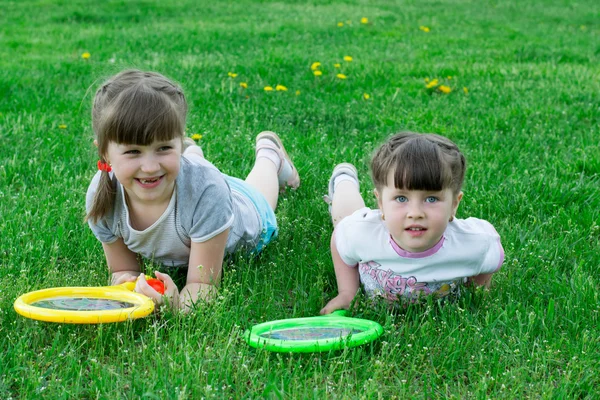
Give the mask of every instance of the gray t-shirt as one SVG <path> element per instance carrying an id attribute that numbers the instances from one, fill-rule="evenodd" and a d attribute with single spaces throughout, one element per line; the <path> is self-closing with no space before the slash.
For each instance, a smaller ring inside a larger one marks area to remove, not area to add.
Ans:
<path id="1" fill-rule="evenodd" d="M 230 189 L 223 174 L 207 161 L 199 157 L 191 157 L 185 156 L 181 157 L 181 168 L 176 180 L 174 193 L 166 210 L 153 225 L 142 231 L 135 230 L 131 225 L 123 187 L 110 173 L 116 187 L 115 201 L 112 210 L 101 219 L 94 223 L 89 220 L 89 226 L 98 240 L 105 243 L 111 243 L 121 237 L 130 250 L 148 259 L 160 262 L 167 266 L 188 266 L 191 242 L 205 242 L 230 227 L 226 248 L 226 254 L 232 253 L 240 247 L 253 248 L 258 243 L 262 229 L 262 224 L 256 208 L 250 200 L 242 194 Z M 86 208 L 88 212 L 91 208 L 100 177 L 100 170 L 94 177 L 88 189 L 86 197 Z"/>

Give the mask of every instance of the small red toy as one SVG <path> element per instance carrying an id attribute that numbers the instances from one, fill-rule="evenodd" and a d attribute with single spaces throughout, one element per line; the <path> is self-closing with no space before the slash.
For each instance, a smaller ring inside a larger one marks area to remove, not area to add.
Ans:
<path id="1" fill-rule="evenodd" d="M 161 281 L 155 278 L 150 278 L 146 280 L 149 285 L 155 290 L 161 294 L 164 294 L 165 290 L 164 283 Z"/>

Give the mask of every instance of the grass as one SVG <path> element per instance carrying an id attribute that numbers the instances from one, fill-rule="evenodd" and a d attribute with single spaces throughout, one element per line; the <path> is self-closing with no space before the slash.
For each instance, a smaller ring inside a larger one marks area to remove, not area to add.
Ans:
<path id="1" fill-rule="evenodd" d="M 0 398 L 530 398 L 598 398 L 600 353 L 598 277 L 600 234 L 600 149 L 598 145 L 600 114 L 599 11 L 595 2 L 533 1 L 311 1 L 164 2 L 156 1 L 3 1 L 0 22 L 0 291 Z M 227 265 L 218 301 L 189 316 L 162 314 L 129 323 L 79 326 L 41 323 L 18 317 L 11 306 L 17 296 L 31 290 L 57 286 L 106 284 L 108 275 L 101 247 L 83 222 L 85 192 L 96 163 L 89 117 L 92 94 L 101 80 L 126 67 L 158 70 L 182 84 L 190 104 L 188 134 L 200 133 L 205 155 L 226 173 L 244 177 L 253 161 L 253 137 L 265 128 L 280 133 L 302 176 L 301 189 L 282 198 L 278 211 L 280 237 L 255 261 L 237 258 Z M 319 354 L 276 354 L 249 348 L 240 336 L 246 328 L 266 320 L 314 315 L 337 292 L 328 247 L 331 229 L 326 205 L 321 201 L 333 164 L 344 161 L 356 163 L 362 176 L 362 192 L 373 207 L 367 164 L 372 149 L 387 136 L 402 129 L 440 133 L 456 141 L 468 158 L 468 172 L 459 217 L 475 216 L 492 222 L 501 235 L 507 258 L 488 293 L 472 293 L 456 304 L 412 306 L 396 312 L 361 302 L 354 315 L 381 322 L 386 331 L 379 341 L 355 349 Z M 427 92 L 425 80 L 437 78 L 453 90 L 447 95 Z M 324 76 L 314 78 L 310 65 L 320 60 Z M 336 79 L 333 63 L 340 63 L 347 80 Z M 264 92 L 263 86 L 285 85 L 289 91 Z"/>

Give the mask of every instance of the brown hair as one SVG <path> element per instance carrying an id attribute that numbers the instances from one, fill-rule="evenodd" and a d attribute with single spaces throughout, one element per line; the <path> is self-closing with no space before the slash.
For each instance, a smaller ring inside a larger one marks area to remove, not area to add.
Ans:
<path id="1" fill-rule="evenodd" d="M 394 184 L 396 188 L 410 190 L 424 190 L 437 191 L 449 188 L 457 195 L 461 190 L 465 174 L 466 164 L 465 157 L 454 143 L 445 137 L 434 134 L 422 134 L 410 132 L 402 132 L 394 135 L 376 150 L 371 162 L 372 179 L 376 188 L 380 191 L 387 183 L 389 171 L 394 171 Z"/>
<path id="2" fill-rule="evenodd" d="M 145 72 L 137 70 L 126 70 L 108 79 L 97 91 L 94 99 L 92 111 L 92 125 L 98 145 L 98 153 L 101 161 L 105 161 L 105 156 L 110 142 L 121 144 L 148 145 L 156 141 L 167 141 L 180 136 L 183 141 L 188 105 L 181 89 L 161 74 L 154 72 Z M 102 172 L 92 207 L 86 218 L 95 222 L 111 211 L 114 201 L 116 179 L 111 179 L 107 172 Z"/>

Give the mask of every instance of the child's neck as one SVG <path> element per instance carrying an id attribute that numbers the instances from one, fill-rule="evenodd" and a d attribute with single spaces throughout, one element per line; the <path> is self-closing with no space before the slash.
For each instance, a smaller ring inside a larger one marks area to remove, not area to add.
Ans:
<path id="1" fill-rule="evenodd" d="M 169 205 L 171 198 L 156 204 L 140 203 L 133 201 L 126 195 L 126 199 L 129 216 L 129 222 L 132 228 L 139 231 L 145 230 L 151 226 L 162 216 Z"/>

